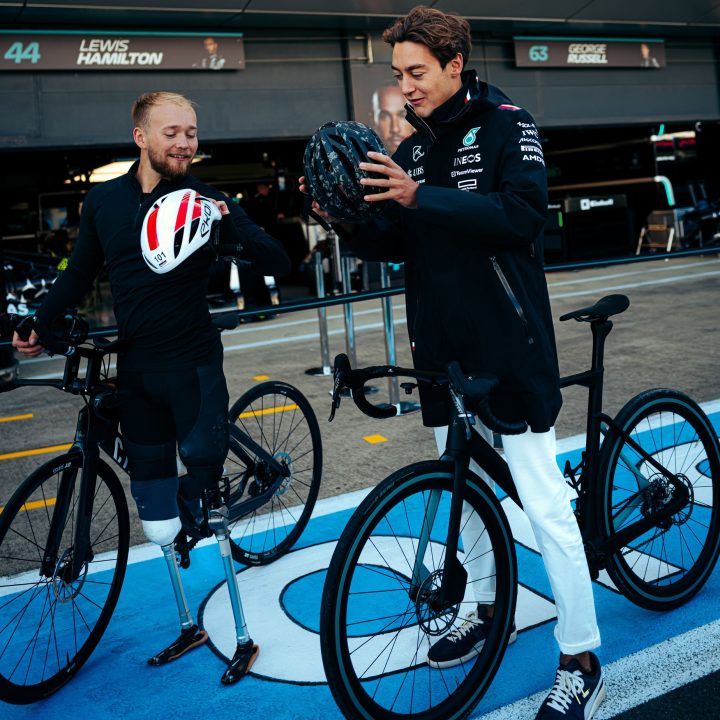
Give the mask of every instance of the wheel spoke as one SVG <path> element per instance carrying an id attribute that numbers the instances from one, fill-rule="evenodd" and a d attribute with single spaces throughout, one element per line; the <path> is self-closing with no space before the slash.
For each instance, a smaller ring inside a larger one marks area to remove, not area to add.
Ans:
<path id="1" fill-rule="evenodd" d="M 720 549 L 720 460 L 709 422 L 700 409 L 685 396 L 672 390 L 653 390 L 633 398 L 619 414 L 616 422 L 640 446 L 687 489 L 689 502 L 669 518 L 659 521 L 611 558 L 608 571 L 618 587 L 630 599 L 643 607 L 658 609 L 674 607 L 685 602 L 702 587 L 715 563 Z M 605 477 L 600 484 L 604 497 L 599 507 L 605 508 L 601 523 L 610 535 L 658 512 L 675 496 L 674 485 L 643 456 L 626 445 L 621 435 L 612 432 L 603 447 Z M 644 476 L 645 487 L 635 487 L 637 472 Z"/>
<path id="2" fill-rule="evenodd" d="M 320 434 L 316 419 L 308 404 L 299 391 L 282 383 L 268 382 L 251 389 L 231 407 L 229 418 L 241 432 L 233 438 L 245 452 L 249 452 L 244 443 L 244 435 L 252 439 L 264 452 L 289 469 L 289 476 L 282 478 L 276 492 L 261 506 L 243 517 L 242 504 L 245 499 L 267 491 L 268 487 L 278 480 L 263 454 L 253 458 L 253 468 L 246 473 L 247 484 L 242 497 L 234 495 L 230 503 L 230 514 L 234 524 L 243 521 L 243 529 L 233 538 L 236 558 L 251 564 L 260 564 L 271 561 L 290 549 L 308 522 L 318 492 L 321 470 Z M 228 464 L 244 467 L 231 449 Z"/>
<path id="3" fill-rule="evenodd" d="M 5 682 L 0 685 L 0 700 L 31 702 L 51 693 L 63 684 L 80 668 L 104 630 L 117 600 L 124 572 L 129 541 L 126 507 L 122 487 L 107 465 L 100 463 L 89 515 L 89 557 L 77 571 L 77 577 L 71 577 L 80 495 L 79 490 L 80 475 L 73 459 L 59 458 L 41 467 L 17 489 L 18 503 L 11 499 L 0 518 L 0 556 L 11 572 L 0 581 L 0 675 Z M 45 571 L 50 577 L 40 574 L 53 522 L 57 524 L 54 541 L 55 557 L 45 559 Z M 8 507 L 15 507 L 19 510 L 9 514 Z"/>
<path id="4" fill-rule="evenodd" d="M 364 501 L 348 522 L 330 563 L 325 587 L 336 591 L 324 592 L 320 632 L 325 668 L 333 695 L 348 718 L 361 715 L 396 720 L 418 717 L 466 715 L 486 690 L 505 649 L 499 632 L 490 636 L 478 655 L 456 667 L 441 669 L 429 667 L 426 657 L 432 645 L 464 622 L 465 608 L 477 605 L 471 587 L 484 579 L 468 577 L 465 598 L 449 609 L 432 604 L 442 586 L 452 482 L 452 476 L 440 463 L 419 464 L 417 470 L 388 478 Z M 468 483 L 468 511 L 463 510 L 462 539 L 465 550 L 457 552 L 464 565 L 486 556 L 495 558 L 496 566 L 488 579 L 496 580 L 496 616 L 514 613 L 516 572 L 513 547 L 509 527 L 491 490 Z M 479 527 L 482 540 L 470 535 L 471 529 Z M 489 505 L 498 506 L 496 511 L 489 511 Z"/>

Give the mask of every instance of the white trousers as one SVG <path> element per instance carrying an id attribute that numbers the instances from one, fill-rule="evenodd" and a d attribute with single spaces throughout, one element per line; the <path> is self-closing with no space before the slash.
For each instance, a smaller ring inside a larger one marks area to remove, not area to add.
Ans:
<path id="1" fill-rule="evenodd" d="M 592 586 L 579 528 L 571 507 L 570 490 L 557 464 L 555 432 L 552 427 L 547 433 L 534 433 L 529 430 L 520 435 L 502 436 L 504 454 L 525 512 L 528 517 L 547 572 L 555 601 L 558 621 L 555 630 L 555 636 L 562 653 L 572 655 L 599 647 L 600 635 L 596 620 Z M 467 568 L 471 580 L 482 579 L 472 584 L 476 600 L 481 603 L 494 602 L 494 571 L 491 553 L 485 553 L 480 546 L 487 537 L 480 519 L 468 504 L 463 503 L 462 529 L 463 547 L 474 547 Z M 448 427 L 434 428 L 438 453 L 445 450 Z M 477 419 L 475 430 L 492 445 L 492 432 Z M 495 490 L 494 484 L 472 459 L 469 467 Z"/>

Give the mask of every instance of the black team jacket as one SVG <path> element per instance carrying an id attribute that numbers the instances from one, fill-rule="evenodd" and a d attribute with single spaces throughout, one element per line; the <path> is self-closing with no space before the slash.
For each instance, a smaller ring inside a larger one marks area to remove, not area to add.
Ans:
<path id="1" fill-rule="evenodd" d="M 230 212 L 220 222 L 220 242 L 243 247 L 239 258 L 250 261 L 255 273 L 280 276 L 289 272 L 290 262 L 281 244 L 252 222 L 243 211 L 220 192 L 190 175 L 174 180 L 161 180 L 151 193 L 144 194 L 136 177 L 137 162 L 127 174 L 94 187 L 87 195 L 83 204 L 79 234 L 66 270 L 60 274 L 37 313 L 38 319 L 47 326 L 68 308 L 77 307 L 92 287 L 96 276 L 104 265 L 108 271 L 119 335 L 127 344 L 127 350 L 118 358 L 123 368 L 139 371 L 158 371 L 194 367 L 222 354 L 219 332 L 212 324 L 206 297 L 210 268 L 215 256 L 208 245 L 197 250 L 172 271 L 161 275 L 150 270 L 141 255 L 140 234 L 145 215 L 158 198 L 173 190 L 191 188 L 210 198 L 227 201 Z"/>
<path id="2" fill-rule="evenodd" d="M 554 423 L 561 405 L 556 346 L 543 263 L 543 231 L 547 210 L 546 172 L 537 127 L 528 112 L 514 105 L 501 91 L 479 80 L 474 71 L 465 71 L 462 89 L 426 119 L 419 118 L 408 105 L 407 120 L 417 129 L 399 147 L 392 158 L 419 184 L 416 209 L 407 209 L 392 201 L 369 223 L 358 227 L 354 233 L 340 232 L 360 258 L 405 263 L 407 321 L 415 368 L 442 370 L 449 361 L 457 360 L 466 372 L 492 372 L 500 378 L 500 386 L 491 397 L 491 407 L 501 419 L 527 421 L 535 433 L 548 430 Z M 446 391 L 420 387 L 424 424 L 437 427 L 449 423 L 449 403 Z"/>

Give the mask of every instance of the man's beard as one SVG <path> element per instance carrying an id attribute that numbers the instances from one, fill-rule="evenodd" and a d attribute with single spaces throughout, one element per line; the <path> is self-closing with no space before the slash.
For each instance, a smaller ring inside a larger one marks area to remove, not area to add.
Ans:
<path id="1" fill-rule="evenodd" d="M 171 160 L 157 153 L 152 148 L 148 148 L 148 157 L 151 168 L 162 177 L 168 180 L 172 181 L 184 178 L 187 174 L 190 165 L 189 161 L 185 168 L 181 169 L 177 166 L 171 164 Z"/>

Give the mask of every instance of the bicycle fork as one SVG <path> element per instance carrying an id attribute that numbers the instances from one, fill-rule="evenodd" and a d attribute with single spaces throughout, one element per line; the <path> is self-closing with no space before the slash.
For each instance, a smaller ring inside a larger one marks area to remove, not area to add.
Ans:
<path id="1" fill-rule="evenodd" d="M 445 547 L 445 556 L 442 577 L 439 587 L 427 601 L 431 609 L 436 612 L 441 612 L 462 602 L 464 598 L 468 574 L 457 555 L 466 478 L 469 465 L 468 443 L 470 438 L 469 416 L 454 414 L 449 429 L 446 449 L 441 459 L 452 461 L 454 469 L 453 485 Z M 429 573 L 424 563 L 425 554 L 430 541 L 441 497 L 441 491 L 435 490 L 430 492 L 424 515 L 423 523 L 418 541 L 413 570 L 410 593 L 412 598 L 416 599 L 422 585 L 426 583 Z"/>

